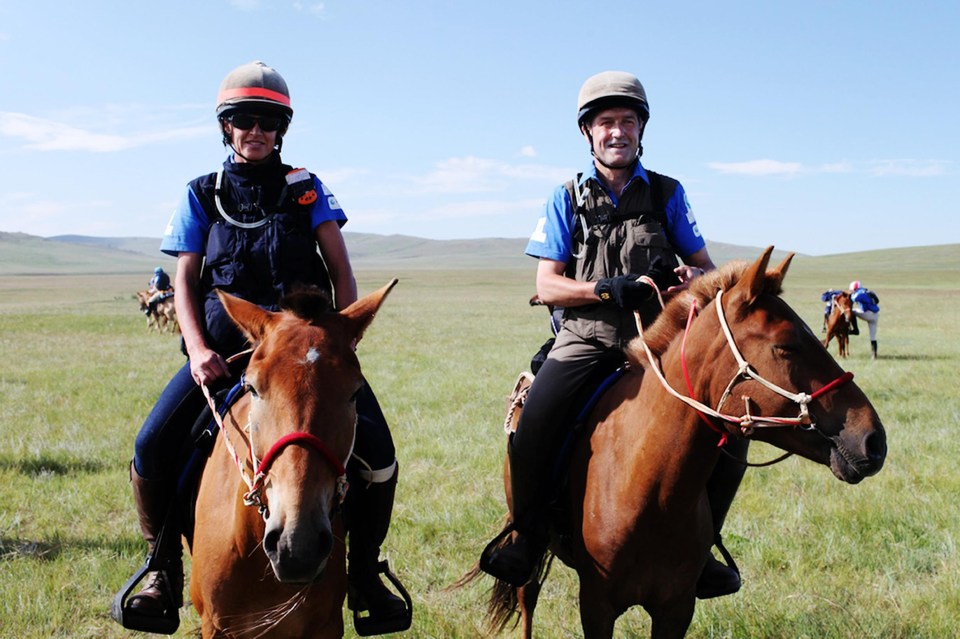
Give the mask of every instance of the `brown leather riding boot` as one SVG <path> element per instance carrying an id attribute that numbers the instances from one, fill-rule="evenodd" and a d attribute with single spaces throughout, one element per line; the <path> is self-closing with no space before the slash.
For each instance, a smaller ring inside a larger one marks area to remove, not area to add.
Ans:
<path id="1" fill-rule="evenodd" d="M 398 466 L 391 477 L 386 482 L 372 483 L 354 482 L 348 493 L 348 536 L 349 542 L 348 565 L 348 607 L 356 613 L 367 612 L 368 616 L 361 618 L 359 623 L 355 615 L 355 625 L 362 624 L 355 629 L 362 636 L 401 631 L 409 627 L 411 615 L 404 600 L 399 597 L 386 587 L 380 577 L 381 572 L 380 549 L 389 529 L 398 476 Z"/>
<path id="2" fill-rule="evenodd" d="M 710 554 L 698 581 L 696 592 L 698 598 L 705 599 L 728 595 L 737 592 L 741 586 L 740 574 L 735 564 L 722 546 L 720 534 L 726 517 L 747 467 L 738 460 L 745 460 L 749 443 L 746 439 L 731 439 L 727 446 L 729 451 L 736 459 L 721 454 L 706 486 L 716 543 L 721 549 L 730 565 L 724 564 Z"/>
<path id="3" fill-rule="evenodd" d="M 165 558 L 161 558 L 163 569 L 146 574 L 144 586 L 140 592 L 128 598 L 127 607 L 141 614 L 161 616 L 172 607 L 179 608 L 183 605 L 182 591 L 184 579 L 180 544 L 178 540 Z M 133 463 L 131 463 L 130 476 L 142 535 L 147 542 L 150 555 L 157 551 L 156 541 L 164 522 L 166 512 L 172 501 L 171 497 L 172 487 L 169 482 L 148 480 L 138 474 Z"/>

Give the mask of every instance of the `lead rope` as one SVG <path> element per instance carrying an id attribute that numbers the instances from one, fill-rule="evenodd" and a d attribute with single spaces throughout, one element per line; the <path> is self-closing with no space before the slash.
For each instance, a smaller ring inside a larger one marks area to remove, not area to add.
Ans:
<path id="1" fill-rule="evenodd" d="M 228 453 L 240 472 L 241 478 L 248 488 L 248 492 L 243 495 L 243 503 L 248 506 L 256 505 L 260 514 L 265 520 L 268 515 L 267 507 L 262 500 L 261 495 L 264 473 L 252 475 L 248 473 L 238 453 L 229 436 L 228 431 L 225 427 L 222 418 L 208 387 L 201 382 L 200 387 L 212 412 L 215 421 L 223 434 L 224 442 Z M 248 421 L 246 437 L 250 454 L 251 467 L 255 470 L 261 466 L 254 450 L 253 440 L 249 435 L 250 426 Z M 228 364 L 245 355 L 251 353 L 254 349 L 247 349 L 226 359 Z"/>

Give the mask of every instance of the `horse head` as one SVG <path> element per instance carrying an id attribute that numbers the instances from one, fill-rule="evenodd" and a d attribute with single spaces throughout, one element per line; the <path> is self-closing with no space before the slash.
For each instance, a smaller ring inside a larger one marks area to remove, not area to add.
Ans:
<path id="1" fill-rule="evenodd" d="M 769 247 L 753 264 L 735 262 L 694 281 L 687 293 L 672 300 L 649 332 L 648 345 L 666 361 L 671 358 L 677 370 L 683 367 L 689 397 L 695 398 L 716 429 L 764 441 L 830 467 L 836 477 L 852 484 L 880 471 L 886 455 L 886 435 L 878 414 L 864 393 L 840 367 L 816 336 L 780 296 L 781 286 L 793 255 L 789 255 L 777 268 L 767 270 L 773 247 Z M 695 360 L 702 365 L 694 369 L 687 364 Z"/>
<path id="2" fill-rule="evenodd" d="M 780 296 L 782 282 L 793 255 L 789 255 L 776 269 L 766 270 L 774 247 L 769 247 L 757 261 L 746 269 L 725 298 L 720 319 L 729 318 L 731 334 L 727 341 L 731 354 L 738 348 L 743 358 L 738 362 L 741 371 L 722 401 L 732 410 L 737 402 L 748 414 L 757 416 L 755 425 L 743 429 L 757 438 L 830 467 L 837 478 L 854 484 L 881 470 L 886 454 L 885 431 L 875 409 L 849 373 L 845 373 L 810 329 Z M 788 416 L 798 412 L 796 424 L 764 417 Z"/>
<path id="3" fill-rule="evenodd" d="M 852 321 L 852 302 L 850 294 L 844 291 L 834 296 L 834 303 L 841 313 L 848 324 Z"/>
<path id="4" fill-rule="evenodd" d="M 246 401 L 235 408 L 241 426 L 245 428 L 254 459 L 263 456 L 256 470 L 252 492 L 262 504 L 265 523 L 262 545 L 277 579 L 285 583 L 311 583 L 322 574 L 334 544 L 331 515 L 338 510 L 346 490 L 345 467 L 353 447 L 357 420 L 356 397 L 364 382 L 353 346 L 363 335 L 395 281 L 338 312 L 333 311 L 325 297 L 309 292 L 296 293 L 285 302 L 283 312 L 271 312 L 238 298 L 218 292 L 226 310 L 254 347 L 245 375 Z"/>

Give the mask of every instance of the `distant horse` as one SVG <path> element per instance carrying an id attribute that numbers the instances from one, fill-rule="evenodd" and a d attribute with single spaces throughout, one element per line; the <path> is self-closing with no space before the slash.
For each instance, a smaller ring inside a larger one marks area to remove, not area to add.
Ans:
<path id="1" fill-rule="evenodd" d="M 839 357 L 846 358 L 849 353 L 849 328 L 852 321 L 852 302 L 849 292 L 843 291 L 833 297 L 832 309 L 827 323 L 826 336 L 823 343 L 827 349 L 832 338 L 836 338 L 838 346 Z"/>
<path id="2" fill-rule="evenodd" d="M 829 467 L 837 478 L 852 484 L 880 471 L 886 455 L 885 431 L 873 406 L 779 294 L 792 254 L 772 272 L 766 270 L 773 247 L 769 247 L 754 264 L 730 264 L 693 281 L 688 292 L 670 301 L 657 321 L 628 348 L 631 369 L 607 391 L 593 410 L 571 457 L 569 481 L 559 494 L 562 513 L 553 522 L 550 551 L 578 573 L 580 621 L 585 639 L 610 639 L 618 617 L 633 605 L 642 605 L 652 620 L 652 638 L 683 638 L 692 619 L 696 600 L 696 585 L 713 543 L 713 530 L 705 486 L 721 452 L 717 444 L 733 436 L 759 439 Z M 499 581 L 494 584 L 487 616 L 492 629 L 503 630 L 519 610 L 524 638 L 533 636 L 533 613 L 552 558 L 549 552 L 538 574 L 520 589 Z M 481 574 L 477 566 L 459 582 L 460 586 Z M 507 503 L 511 502 L 507 472 Z"/>
<path id="3" fill-rule="evenodd" d="M 192 548 L 191 599 L 202 620 L 202 637 L 242 637 L 325 638 L 343 636 L 342 609 L 346 588 L 343 520 L 337 516 L 347 488 L 344 467 L 352 451 L 357 423 L 356 396 L 364 382 L 352 345 L 360 339 L 396 280 L 338 313 L 324 307 L 312 293 L 294 294 L 288 311 L 272 313 L 253 304 L 225 294 L 219 294 L 228 313 L 255 347 L 243 379 L 247 391 L 230 409 L 202 475 L 196 506 Z"/>
<path id="4" fill-rule="evenodd" d="M 174 298 L 171 290 L 171 295 L 157 302 L 152 310 L 147 316 L 147 324 L 148 328 L 153 328 L 162 333 L 168 330 L 172 333 L 178 333 L 180 330 L 176 314 Z M 153 294 L 148 291 L 139 291 L 136 293 L 141 312 L 145 312 L 149 307 L 149 301 Z"/>

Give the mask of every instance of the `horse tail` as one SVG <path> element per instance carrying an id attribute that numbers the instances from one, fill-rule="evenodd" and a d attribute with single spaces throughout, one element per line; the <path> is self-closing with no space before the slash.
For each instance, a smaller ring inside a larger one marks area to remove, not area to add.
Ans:
<path id="1" fill-rule="evenodd" d="M 516 628 L 521 620 L 520 609 L 519 588 L 499 579 L 494 579 L 494 583 L 490 590 L 490 596 L 487 604 L 486 619 L 487 630 L 494 634 L 498 634 L 509 628 Z M 550 571 L 554 554 L 548 550 L 544 555 L 537 569 L 535 578 L 524 587 L 530 591 L 527 595 L 535 600 Z M 470 570 L 444 590 L 448 591 L 461 588 L 487 574 L 481 570 L 479 560 Z"/>

